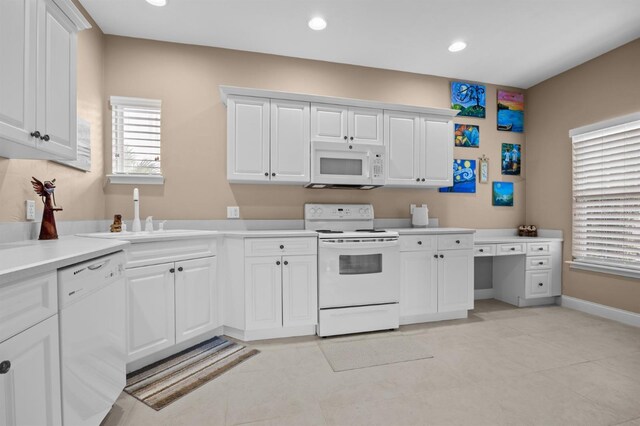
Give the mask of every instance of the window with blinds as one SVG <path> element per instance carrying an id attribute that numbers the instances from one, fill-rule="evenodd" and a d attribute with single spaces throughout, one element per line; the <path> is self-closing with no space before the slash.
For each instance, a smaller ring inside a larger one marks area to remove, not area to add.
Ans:
<path id="1" fill-rule="evenodd" d="M 128 175 L 161 175 L 161 100 L 111 96 L 110 100 L 112 111 L 112 173 Z"/>
<path id="2" fill-rule="evenodd" d="M 572 130 L 570 134 L 573 146 L 573 262 L 605 266 L 604 268 L 640 270 L 640 113 Z"/>

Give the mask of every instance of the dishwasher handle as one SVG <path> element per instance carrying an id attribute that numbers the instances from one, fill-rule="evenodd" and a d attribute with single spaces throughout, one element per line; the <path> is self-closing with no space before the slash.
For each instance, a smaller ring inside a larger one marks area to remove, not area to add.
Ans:
<path id="1" fill-rule="evenodd" d="M 106 259 L 105 261 L 87 266 L 88 269 L 93 271 L 98 270 L 102 268 L 110 263 L 111 259 Z"/>

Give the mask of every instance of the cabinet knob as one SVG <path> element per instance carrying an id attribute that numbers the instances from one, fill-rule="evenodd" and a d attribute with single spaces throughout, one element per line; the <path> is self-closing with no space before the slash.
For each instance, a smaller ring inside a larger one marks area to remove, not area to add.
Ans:
<path id="1" fill-rule="evenodd" d="M 269 176 L 269 173 L 267 172 L 264 173 L 265 176 Z"/>
<path id="2" fill-rule="evenodd" d="M 456 244 L 460 244 L 460 240 L 456 240 L 456 242 L 455 240 Z"/>
<path id="3" fill-rule="evenodd" d="M 9 360 L 5 360 L 0 363 L 0 374 L 4 374 L 8 373 L 11 367 L 11 363 Z"/>
<path id="4" fill-rule="evenodd" d="M 353 146 L 351 145 L 349 145 L 349 149 L 353 149 Z"/>
<path id="5" fill-rule="evenodd" d="M 344 138 L 344 140 L 347 140 L 348 138 L 349 137 L 345 135 Z"/>
<path id="6" fill-rule="evenodd" d="M 275 176 L 276 176 L 276 173 L 274 172 L 270 175 Z"/>
<path id="7" fill-rule="evenodd" d="M 288 265 L 288 261 L 285 260 L 284 263 L 284 265 Z"/>
<path id="8" fill-rule="evenodd" d="M 351 135 L 350 140 L 354 140 L 354 137 L 352 136 Z"/>
<path id="9" fill-rule="evenodd" d="M 46 142 L 48 142 L 50 139 L 49 135 L 45 134 L 45 135 L 40 137 L 40 139 Z"/>
<path id="10" fill-rule="evenodd" d="M 515 251 L 515 247 L 513 247 L 509 249 L 512 251 Z"/>
<path id="11" fill-rule="evenodd" d="M 41 137 L 41 135 L 39 131 L 35 131 L 30 134 L 32 137 L 39 138 Z"/>
<path id="12" fill-rule="evenodd" d="M 180 272 L 182 272 L 184 270 L 183 267 L 179 267 L 178 270 Z"/>
<path id="13" fill-rule="evenodd" d="M 421 181 L 424 182 L 425 182 L 425 178 L 422 178 Z"/>
<path id="14" fill-rule="evenodd" d="M 416 178 L 416 181 L 419 182 L 420 182 L 420 178 Z"/>
<path id="15" fill-rule="evenodd" d="M 540 265 L 543 265 L 545 263 L 541 261 L 542 262 L 537 263 Z"/>
<path id="16" fill-rule="evenodd" d="M 175 273 L 175 268 L 172 268 L 168 271 L 171 273 Z"/>
<path id="17" fill-rule="evenodd" d="M 422 245 L 422 241 L 418 241 L 417 243 L 418 245 Z"/>
<path id="18" fill-rule="evenodd" d="M 280 261 L 276 261 L 276 265 L 280 265 L 282 263 Z"/>
<path id="19" fill-rule="evenodd" d="M 440 258 L 444 258 L 444 255 L 442 254 L 439 255 Z"/>
<path id="20" fill-rule="evenodd" d="M 479 249 L 479 252 L 483 253 L 484 251 L 484 249 Z"/>
<path id="21" fill-rule="evenodd" d="M 543 285 L 543 283 L 538 283 L 538 286 L 542 287 Z"/>
<path id="22" fill-rule="evenodd" d="M 280 245 L 279 247 L 280 249 L 284 249 L 284 245 Z"/>
<path id="23" fill-rule="evenodd" d="M 437 254 L 436 254 L 434 254 L 434 258 L 436 258 L 437 260 L 438 256 Z"/>
<path id="24" fill-rule="evenodd" d="M 538 250 L 538 251 L 542 251 L 545 249 L 543 247 L 539 247 Z"/>

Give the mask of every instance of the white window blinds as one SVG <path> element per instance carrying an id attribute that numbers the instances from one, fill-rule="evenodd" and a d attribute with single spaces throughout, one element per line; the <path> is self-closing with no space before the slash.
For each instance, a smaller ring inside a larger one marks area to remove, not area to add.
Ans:
<path id="1" fill-rule="evenodd" d="M 573 257 L 575 262 L 586 263 L 624 269 L 640 269 L 640 113 L 573 130 L 570 133 L 573 146 Z"/>
<path id="2" fill-rule="evenodd" d="M 161 175 L 161 101 L 149 99 L 122 97 L 113 96 L 110 98 L 112 110 L 112 174 L 147 175 Z"/>

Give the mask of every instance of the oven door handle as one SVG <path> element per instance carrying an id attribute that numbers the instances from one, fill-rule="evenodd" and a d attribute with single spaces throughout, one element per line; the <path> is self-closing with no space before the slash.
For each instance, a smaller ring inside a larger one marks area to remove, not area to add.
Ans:
<path id="1" fill-rule="evenodd" d="M 399 245 L 399 241 L 398 240 L 379 242 L 359 242 L 355 243 L 343 242 L 336 242 L 320 240 L 319 243 L 319 247 L 323 248 L 340 249 L 374 249 L 395 247 Z"/>

